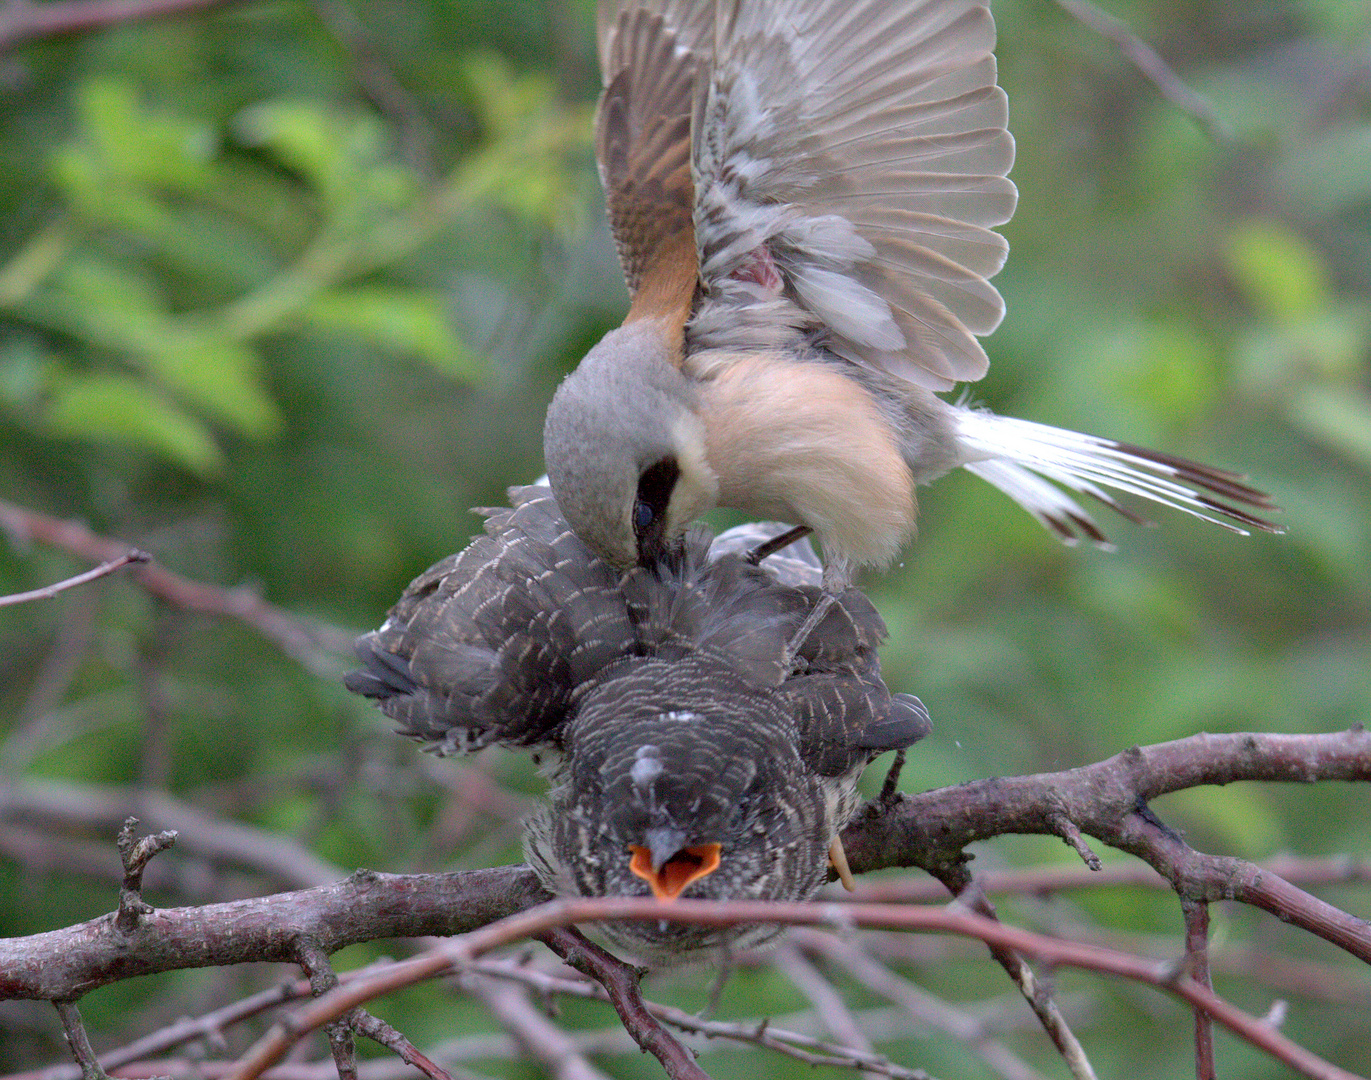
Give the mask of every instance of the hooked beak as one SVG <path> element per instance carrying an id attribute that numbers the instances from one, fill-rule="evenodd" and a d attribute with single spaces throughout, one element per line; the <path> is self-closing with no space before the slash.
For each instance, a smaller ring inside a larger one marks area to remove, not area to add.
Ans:
<path id="1" fill-rule="evenodd" d="M 686 847 L 680 846 L 685 835 L 679 830 L 668 828 L 654 828 L 647 831 L 648 846 L 628 845 L 632 855 L 630 866 L 631 873 L 648 882 L 655 896 L 662 901 L 675 899 L 689 884 L 715 871 L 720 864 L 721 844 L 711 843 Z"/>

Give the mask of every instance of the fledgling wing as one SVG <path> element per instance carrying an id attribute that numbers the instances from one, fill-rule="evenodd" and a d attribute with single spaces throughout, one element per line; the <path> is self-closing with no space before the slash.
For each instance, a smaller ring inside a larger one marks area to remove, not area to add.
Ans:
<path id="1" fill-rule="evenodd" d="M 822 331 L 831 350 L 937 391 L 983 377 L 988 361 L 976 337 L 996 328 L 1005 307 L 989 280 L 1005 262 L 1007 243 L 989 229 L 1010 219 L 1018 194 L 1006 176 L 1014 156 L 1005 95 L 996 85 L 995 32 L 990 12 L 981 0 L 777 0 L 768 4 L 731 0 L 718 4 L 710 81 L 698 96 L 692 125 L 695 190 L 694 225 L 705 299 L 691 326 L 691 346 L 766 347 L 785 321 L 800 330 Z M 776 303 L 782 292 L 795 306 Z"/>
<path id="2" fill-rule="evenodd" d="M 674 566 L 652 569 L 637 568 L 624 578 L 623 591 L 641 643 L 641 654 L 672 660 L 707 655 L 754 687 L 778 687 L 788 673 L 785 655 L 788 642 L 803 623 L 815 599 L 811 594 L 781 586 L 772 576 L 740 555 L 713 556 L 708 531 L 697 527 L 686 533 L 683 556 Z"/>
<path id="3" fill-rule="evenodd" d="M 697 76 L 702 67 L 701 44 L 712 45 L 714 4 L 704 0 L 604 0 L 599 4 L 597 34 L 604 89 L 596 120 L 596 151 L 612 229 L 626 281 L 635 300 L 645 280 L 659 280 L 663 276 L 693 281 L 696 272 L 692 225 L 693 197 L 690 127 Z"/>
<path id="4" fill-rule="evenodd" d="M 888 633 L 879 613 L 864 595 L 855 589 L 846 591 L 801 646 L 799 655 L 806 663 L 806 669 L 789 677 L 782 689 L 795 717 L 800 739 L 800 755 L 808 767 L 819 776 L 838 776 L 890 749 L 903 749 L 931 733 L 929 713 L 919 699 L 907 694 L 891 694 L 881 677 L 877 649 Z M 817 597 L 823 569 L 807 537 L 764 559 L 759 566 L 780 583 Z M 786 526 L 770 522 L 741 525 L 719 536 L 710 548 L 711 559 L 740 557 L 784 531 Z"/>
<path id="5" fill-rule="evenodd" d="M 380 629 L 360 638 L 355 649 L 365 668 L 346 677 L 348 689 L 376 700 L 402 731 L 440 753 L 471 752 L 495 742 L 524 746 L 556 741 L 576 688 L 601 669 L 631 651 L 635 637 L 613 569 L 591 554 L 568 528 L 547 488 L 513 489 L 513 509 L 489 511 L 485 535 L 476 538 L 463 552 L 439 562 L 410 584 Z"/>

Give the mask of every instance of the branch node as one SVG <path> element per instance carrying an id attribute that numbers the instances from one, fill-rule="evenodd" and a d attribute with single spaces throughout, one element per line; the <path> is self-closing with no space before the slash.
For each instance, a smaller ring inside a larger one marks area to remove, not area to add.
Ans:
<path id="1" fill-rule="evenodd" d="M 173 829 L 135 839 L 135 829 L 140 821 L 131 815 L 125 821 L 117 837 L 117 846 L 121 857 L 124 873 L 115 925 L 120 932 L 126 935 L 134 931 L 142 917 L 152 913 L 154 909 L 141 899 L 142 876 L 149 861 L 157 854 L 173 845 L 177 835 Z"/>
<path id="2" fill-rule="evenodd" d="M 1053 829 L 1068 845 L 1072 847 L 1088 868 L 1095 872 L 1103 869 L 1102 861 L 1085 840 L 1076 824 L 1063 812 L 1053 814 L 1050 820 Z"/>

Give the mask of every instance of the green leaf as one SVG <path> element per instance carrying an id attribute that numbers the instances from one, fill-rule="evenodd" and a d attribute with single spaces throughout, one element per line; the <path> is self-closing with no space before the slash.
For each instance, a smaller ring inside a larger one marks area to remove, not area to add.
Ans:
<path id="1" fill-rule="evenodd" d="M 117 375 L 67 376 L 55 388 L 44 415 L 45 425 L 53 435 L 94 440 L 109 440 L 149 449 L 207 478 L 223 471 L 224 459 L 210 432 L 202 424 L 173 405 L 144 382 L 133 377 Z"/>
<path id="2" fill-rule="evenodd" d="M 1226 255 L 1229 271 L 1252 305 L 1264 314 L 1281 322 L 1289 322 L 1316 314 L 1328 305 L 1330 293 L 1328 271 L 1321 253 L 1298 233 L 1278 222 L 1252 219 L 1244 224 L 1230 238 Z"/>
<path id="3" fill-rule="evenodd" d="M 378 287 L 332 290 L 317 296 L 300 312 L 304 325 L 315 330 L 355 334 L 391 352 L 423 359 L 445 374 L 460 379 L 472 379 L 480 373 L 480 364 L 453 332 L 438 298 L 432 294 Z"/>
<path id="4" fill-rule="evenodd" d="M 142 186 L 192 193 L 202 190 L 211 180 L 211 162 L 217 152 L 217 141 L 210 126 L 142 108 L 135 89 L 125 81 L 101 79 L 85 83 L 78 95 L 79 140 L 67 145 L 54 159 L 54 177 L 80 203 L 90 205 L 108 185 Z"/>
<path id="5" fill-rule="evenodd" d="M 250 347 L 212 330 L 165 321 L 148 327 L 138 350 L 150 373 L 177 397 L 236 429 L 241 434 L 258 440 L 278 434 L 283 423 L 279 410 L 263 384 L 260 359 Z"/>
<path id="6" fill-rule="evenodd" d="M 247 437 L 263 439 L 278 433 L 282 423 L 279 410 L 264 386 L 261 361 L 252 348 L 210 325 L 168 315 L 155 285 L 125 266 L 86 256 L 71 259 L 56 276 L 53 289 L 28 298 L 18 308 L 28 316 L 98 347 L 122 355 L 187 404 L 193 405 Z"/>
<path id="7" fill-rule="evenodd" d="M 418 181 L 409 171 L 388 161 L 390 149 L 383 127 L 371 116 L 344 113 L 307 100 L 279 100 L 260 104 L 242 112 L 235 125 L 242 142 L 266 148 L 323 195 L 333 218 L 352 224 L 373 220 L 379 210 L 392 210 L 408 204 L 419 191 Z"/>

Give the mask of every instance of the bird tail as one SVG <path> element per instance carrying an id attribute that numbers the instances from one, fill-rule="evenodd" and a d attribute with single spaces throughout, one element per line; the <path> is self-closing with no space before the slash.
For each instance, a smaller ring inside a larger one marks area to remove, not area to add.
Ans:
<path id="1" fill-rule="evenodd" d="M 1284 529 L 1244 507 L 1263 512 L 1278 511 L 1268 495 L 1246 483 L 1244 475 L 1124 443 L 979 410 L 957 410 L 958 437 L 965 457 L 963 467 L 1000 489 L 1068 545 L 1085 538 L 1104 548 L 1112 547 L 1094 519 L 1064 489 L 1096 499 L 1136 524 L 1152 524 L 1116 499 L 1111 490 L 1165 505 L 1246 536 L 1251 529 L 1280 534 Z"/>

